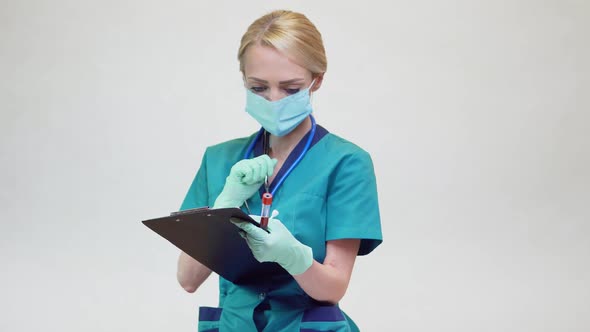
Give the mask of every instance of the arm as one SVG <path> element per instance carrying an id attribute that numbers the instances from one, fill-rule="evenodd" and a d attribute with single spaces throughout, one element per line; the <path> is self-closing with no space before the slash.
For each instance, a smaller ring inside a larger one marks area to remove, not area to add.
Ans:
<path id="1" fill-rule="evenodd" d="M 194 259 L 185 253 L 181 252 L 178 262 L 177 278 L 179 283 L 186 291 L 190 293 L 194 293 L 203 282 L 208 278 L 211 273 L 211 270 Z"/>
<path id="2" fill-rule="evenodd" d="M 342 158 L 331 176 L 326 203 L 326 239 L 343 239 L 334 241 L 327 241 L 327 248 L 326 257 L 323 264 L 313 261 L 309 269 L 299 274 L 293 276 L 306 293 L 313 298 L 321 301 L 336 302 L 342 298 L 347 288 L 356 255 L 368 254 L 380 241 L 381 235 L 376 183 L 372 162 L 369 154 L 361 150 L 357 151 Z M 360 239 L 363 239 L 363 247 Z M 300 261 L 306 262 L 304 258 Z"/>
<path id="3" fill-rule="evenodd" d="M 293 276 L 301 287 L 308 295 L 316 300 L 329 302 L 335 304 L 339 302 L 345 294 L 350 280 L 355 260 L 359 249 L 360 243 L 360 239 L 345 239 L 341 240 L 333 240 L 327 242 L 327 250 L 325 259 L 323 264 L 314 260 L 310 268 L 304 272 Z"/>
<path id="4" fill-rule="evenodd" d="M 200 285 L 207 279 L 211 272 L 208 268 L 201 264 L 185 253 L 181 252 L 178 260 L 177 271 L 177 279 L 179 283 L 187 292 L 191 293 L 195 292 Z M 202 159 L 201 165 L 189 189 L 181 206 L 180 210 L 184 210 L 208 205 L 207 196 L 208 198 L 207 165 L 207 150 Z"/>

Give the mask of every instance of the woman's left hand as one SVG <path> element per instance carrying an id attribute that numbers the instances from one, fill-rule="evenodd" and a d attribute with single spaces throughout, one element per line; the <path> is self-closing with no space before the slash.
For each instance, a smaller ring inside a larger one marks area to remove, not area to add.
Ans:
<path id="1" fill-rule="evenodd" d="M 306 271 L 313 263 L 313 256 L 312 249 L 298 241 L 282 223 L 280 220 L 273 218 L 279 213 L 275 210 L 269 220 L 267 228 L 268 232 L 250 223 L 241 221 L 240 219 L 232 219 L 231 221 L 244 232 L 242 236 L 244 237 L 254 256 L 259 262 L 275 262 L 279 264 L 288 272 L 292 275 L 300 274 Z M 252 216 L 251 217 L 259 222 L 261 216 Z"/>

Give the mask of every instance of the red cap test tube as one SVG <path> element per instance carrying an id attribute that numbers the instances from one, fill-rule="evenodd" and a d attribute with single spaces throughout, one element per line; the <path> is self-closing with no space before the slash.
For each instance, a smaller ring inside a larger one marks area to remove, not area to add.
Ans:
<path id="1" fill-rule="evenodd" d="M 271 193 L 264 193 L 262 196 L 262 208 L 261 213 L 260 226 L 264 228 L 267 228 L 269 216 L 270 216 L 270 210 L 272 203 L 272 199 L 273 197 Z"/>

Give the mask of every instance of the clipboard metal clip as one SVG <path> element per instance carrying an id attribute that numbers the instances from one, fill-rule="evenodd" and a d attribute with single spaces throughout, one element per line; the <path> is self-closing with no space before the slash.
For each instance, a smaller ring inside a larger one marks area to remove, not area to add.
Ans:
<path id="1" fill-rule="evenodd" d="M 195 212 L 207 210 L 209 210 L 209 207 L 199 207 L 201 208 L 196 208 L 179 211 L 173 212 L 170 213 L 170 216 L 176 216 L 185 214 L 189 214 Z"/>

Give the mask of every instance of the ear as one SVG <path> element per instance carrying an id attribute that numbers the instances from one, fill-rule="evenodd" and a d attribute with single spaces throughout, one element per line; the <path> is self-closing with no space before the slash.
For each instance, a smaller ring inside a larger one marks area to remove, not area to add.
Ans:
<path id="1" fill-rule="evenodd" d="M 317 91 L 321 86 L 323 81 L 323 78 L 325 73 L 321 73 L 316 76 L 315 77 L 315 81 L 313 86 L 311 87 L 310 91 L 313 92 Z"/>

